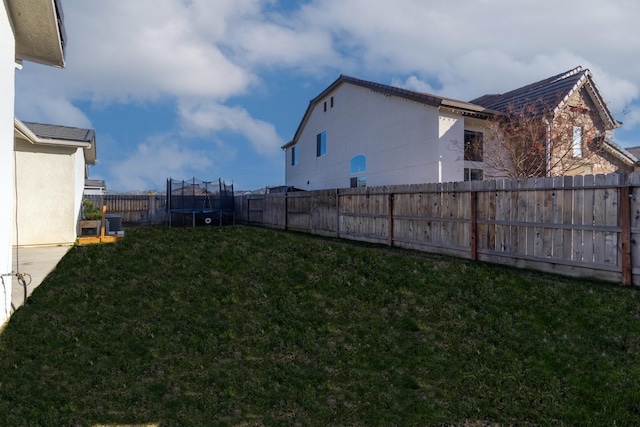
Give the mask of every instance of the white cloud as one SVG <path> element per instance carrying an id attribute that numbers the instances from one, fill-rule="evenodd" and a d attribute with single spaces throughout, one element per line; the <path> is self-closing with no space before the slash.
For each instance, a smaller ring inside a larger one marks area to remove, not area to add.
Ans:
<path id="1" fill-rule="evenodd" d="M 196 103 L 182 102 L 179 107 L 179 113 L 183 130 L 187 134 L 205 134 L 225 132 L 231 132 L 243 136 L 250 144 L 253 150 L 262 155 L 273 156 L 279 153 L 279 147 L 284 143 L 278 135 L 273 124 L 253 118 L 246 110 L 240 107 L 230 107 L 215 103 Z"/>
<path id="2" fill-rule="evenodd" d="M 65 22 L 70 33 L 84 35 L 74 38 L 69 48 L 67 83 L 81 89 L 90 89 L 93 98 L 100 100 L 123 99 L 152 99 L 163 95 L 215 97 L 221 99 L 243 92 L 254 80 L 252 73 L 238 66 L 225 56 L 217 44 L 216 34 L 202 25 L 193 25 L 205 12 L 200 1 L 190 5 L 178 0 L 137 0 L 133 2 L 90 2 L 74 0 Z M 218 19 L 226 19 L 225 13 L 233 15 L 233 9 L 225 8 L 226 1 L 219 5 L 222 14 Z M 216 12 L 216 8 L 209 7 L 209 12 Z"/>
<path id="3" fill-rule="evenodd" d="M 426 82 L 422 81 L 418 77 L 414 76 L 409 76 L 404 82 L 397 79 L 394 79 L 391 84 L 394 86 L 401 87 L 410 90 L 424 93 L 435 94 L 436 91 Z"/>
<path id="4" fill-rule="evenodd" d="M 605 7 L 595 0 L 572 0 L 560 2 L 550 0 L 515 2 L 508 0 L 489 0 L 474 2 L 425 2 L 421 0 L 397 0 L 393 2 L 364 0 L 317 0 L 302 9 L 298 18 L 312 27 L 321 27 L 340 41 L 334 44 L 336 49 L 344 49 L 367 74 L 400 76 L 413 75 L 419 80 L 441 83 L 440 95 L 466 100 L 490 92 L 503 92 L 581 65 L 598 68 L 595 78 L 614 109 L 620 108 L 631 99 L 638 99 L 640 61 L 627 60 L 640 52 L 640 38 L 636 36 L 637 18 L 640 14 L 640 3 L 626 0 L 614 0 Z"/>
<path id="5" fill-rule="evenodd" d="M 92 128 L 91 122 L 87 116 L 67 99 L 59 96 L 54 97 L 40 96 L 25 96 L 16 98 L 15 109 L 15 115 L 19 118 L 25 117 L 25 120 L 43 123 L 83 128 Z"/>
<path id="6" fill-rule="evenodd" d="M 532 1 L 485 0 L 480 2 L 425 2 L 421 0 L 312 0 L 285 11 L 278 2 L 263 0 L 137 0 L 133 2 L 89 2 L 81 0 L 66 0 L 64 4 L 66 29 L 70 36 L 67 70 L 55 75 L 55 82 L 48 81 L 33 87 L 34 92 L 48 86 L 52 97 L 63 95 L 69 99 L 91 99 L 98 102 L 129 102 L 154 100 L 162 97 L 199 99 L 221 103 L 256 86 L 260 79 L 259 72 L 264 67 L 316 74 L 337 71 L 355 75 L 392 76 L 399 82 L 414 75 L 415 83 L 428 81 L 441 95 L 465 100 L 491 91 L 502 92 L 580 65 L 593 66 L 596 79 L 613 108 L 617 111 L 638 98 L 640 61 L 628 61 L 628 53 L 640 51 L 640 40 L 635 33 L 636 19 L 640 14 L 640 3 L 626 0 L 612 0 L 604 9 L 596 0 Z"/>
<path id="7" fill-rule="evenodd" d="M 626 113 L 621 119 L 624 124 L 624 128 L 630 130 L 636 128 L 640 123 L 640 105 L 636 105 L 634 109 L 629 109 Z M 635 143 L 640 145 L 640 139 Z"/>
<path id="8" fill-rule="evenodd" d="M 191 176 L 198 172 L 205 172 L 213 166 L 209 151 L 196 150 L 178 143 L 178 140 L 170 135 L 155 135 L 139 145 L 135 152 L 125 159 L 114 163 L 109 169 L 110 174 L 113 178 L 108 183 L 110 190 L 133 190 L 138 191 L 163 188 L 167 178 Z"/>

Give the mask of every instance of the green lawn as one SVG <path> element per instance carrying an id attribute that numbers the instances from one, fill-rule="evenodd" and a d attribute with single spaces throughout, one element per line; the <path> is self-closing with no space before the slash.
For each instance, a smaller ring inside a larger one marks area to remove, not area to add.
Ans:
<path id="1" fill-rule="evenodd" d="M 640 421 L 640 293 L 635 289 L 523 271 L 422 253 L 242 226 L 221 228 L 171 229 L 159 227 L 130 229 L 121 243 L 74 247 L 33 295 L 28 305 L 18 310 L 0 337 L 0 426 L 159 424 L 163 426 L 253 425 L 464 426 L 496 425 L 638 425 Z"/>

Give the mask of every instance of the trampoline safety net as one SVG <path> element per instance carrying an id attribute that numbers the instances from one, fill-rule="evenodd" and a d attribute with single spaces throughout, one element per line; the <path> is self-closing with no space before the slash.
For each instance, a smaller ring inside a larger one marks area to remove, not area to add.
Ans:
<path id="1" fill-rule="evenodd" d="M 167 178 L 167 201 L 166 208 L 168 215 L 169 226 L 176 225 L 184 226 L 209 225 L 221 225 L 232 223 L 234 218 L 234 195 L 233 184 L 228 185 L 220 179 L 213 181 L 204 181 L 193 178 L 189 180 L 178 180 Z"/>

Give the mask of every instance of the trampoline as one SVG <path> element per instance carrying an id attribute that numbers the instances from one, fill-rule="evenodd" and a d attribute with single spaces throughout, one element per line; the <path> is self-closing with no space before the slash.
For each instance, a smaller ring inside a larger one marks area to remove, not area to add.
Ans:
<path id="1" fill-rule="evenodd" d="M 190 224 L 193 228 L 197 225 L 213 225 L 217 224 L 221 226 L 226 223 L 233 223 L 234 217 L 234 197 L 233 184 L 228 185 L 220 179 L 213 181 L 204 181 L 193 178 L 189 180 L 176 180 L 167 178 L 167 199 L 166 210 L 168 214 L 168 226 L 177 225 L 184 226 Z"/>

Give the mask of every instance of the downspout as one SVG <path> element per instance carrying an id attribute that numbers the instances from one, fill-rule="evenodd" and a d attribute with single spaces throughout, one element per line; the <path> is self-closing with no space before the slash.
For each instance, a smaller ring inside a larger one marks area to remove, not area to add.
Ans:
<path id="1" fill-rule="evenodd" d="M 550 136 L 551 130 L 551 125 L 549 121 L 546 117 L 543 117 L 543 120 L 546 125 L 545 146 L 546 168 L 546 172 L 545 176 L 550 178 L 551 174 L 551 140 Z"/>

